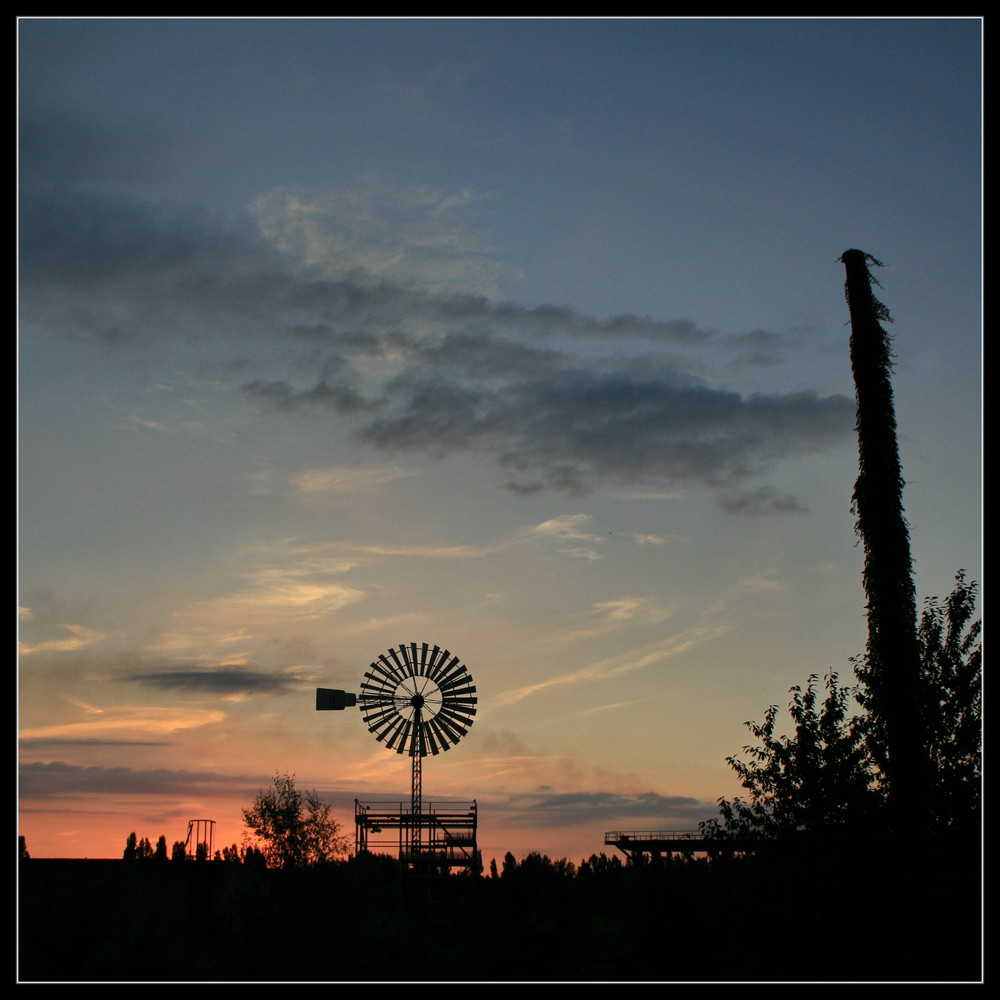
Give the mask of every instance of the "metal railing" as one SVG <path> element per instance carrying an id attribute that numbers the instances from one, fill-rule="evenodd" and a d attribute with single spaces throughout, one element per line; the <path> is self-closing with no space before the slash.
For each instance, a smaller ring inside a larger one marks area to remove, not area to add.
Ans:
<path id="1" fill-rule="evenodd" d="M 700 831 L 618 831 L 606 832 L 604 836 L 604 844 L 614 844 L 620 841 L 667 841 L 700 840 L 706 839 Z"/>

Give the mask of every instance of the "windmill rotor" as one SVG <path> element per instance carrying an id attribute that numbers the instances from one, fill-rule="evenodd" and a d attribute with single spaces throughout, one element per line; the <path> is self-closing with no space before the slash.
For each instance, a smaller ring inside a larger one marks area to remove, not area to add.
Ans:
<path id="1" fill-rule="evenodd" d="M 390 649 L 376 658 L 364 675 L 357 701 L 366 724 L 377 740 L 399 754 L 422 757 L 428 754 L 436 755 L 451 748 L 468 732 L 476 713 L 476 689 L 468 669 L 448 650 L 435 645 L 411 642 Z"/>

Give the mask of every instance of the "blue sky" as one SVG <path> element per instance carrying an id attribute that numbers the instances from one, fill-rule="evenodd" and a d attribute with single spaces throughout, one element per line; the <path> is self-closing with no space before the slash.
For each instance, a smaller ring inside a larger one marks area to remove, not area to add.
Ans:
<path id="1" fill-rule="evenodd" d="M 316 715 L 314 686 L 355 688 L 372 658 L 402 641 L 440 642 L 462 658 L 477 680 L 481 709 L 467 738 L 424 768 L 425 797 L 478 799 L 485 856 L 536 849 L 576 858 L 601 849 L 605 829 L 690 828 L 738 789 L 724 760 L 747 740 L 744 726 L 813 672 L 847 675 L 866 638 L 860 560 L 849 506 L 857 455 L 840 253 L 855 246 L 881 259 L 882 297 L 894 315 L 896 405 L 918 593 L 945 594 L 957 569 L 981 578 L 981 24 L 978 19 L 656 20 L 124 20 L 24 18 L 19 23 L 19 438 L 21 829 L 39 856 L 115 856 L 129 830 L 181 840 L 190 817 L 214 816 L 227 843 L 240 840 L 239 809 L 277 768 L 326 793 L 348 813 L 354 798 L 399 797 L 409 788 L 407 764 L 375 743 L 357 716 Z"/>

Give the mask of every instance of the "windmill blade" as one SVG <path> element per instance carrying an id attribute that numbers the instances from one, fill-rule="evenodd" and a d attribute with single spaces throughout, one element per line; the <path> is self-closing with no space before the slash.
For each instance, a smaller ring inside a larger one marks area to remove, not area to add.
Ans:
<path id="1" fill-rule="evenodd" d="M 404 652 L 402 659 L 395 649 L 388 650 L 388 654 L 391 658 L 394 665 L 393 672 L 393 678 L 398 684 L 412 676 L 412 670 L 405 655 L 405 647 L 400 645 L 399 649 Z M 381 658 L 388 664 L 384 654 Z"/>
<path id="2" fill-rule="evenodd" d="M 451 745 L 455 745 L 462 734 L 454 729 L 449 722 L 438 715 L 432 721 L 437 736 L 443 750 L 447 750 Z"/>
<path id="3" fill-rule="evenodd" d="M 458 657 L 453 656 L 448 650 L 444 650 L 442 658 L 438 665 L 433 678 L 435 682 L 440 684 L 442 680 L 446 678 L 458 669 L 464 669 Z"/>
<path id="4" fill-rule="evenodd" d="M 400 718 L 399 714 L 393 706 L 388 706 L 365 717 L 365 721 L 371 731 L 376 731 L 385 732 L 395 724 L 397 719 Z"/>
<path id="5" fill-rule="evenodd" d="M 439 741 L 440 735 L 436 726 L 434 719 L 429 719 L 424 722 L 423 730 L 426 741 L 433 755 L 438 755 L 440 751 Z"/>
<path id="6" fill-rule="evenodd" d="M 400 717 L 393 722 L 391 728 L 391 732 L 386 742 L 387 748 L 397 750 L 397 752 L 402 752 L 401 747 L 405 745 L 406 740 L 411 724 L 410 720 Z"/>
<path id="7" fill-rule="evenodd" d="M 365 682 L 375 687 L 394 687 L 401 678 L 396 678 L 393 666 L 382 656 L 370 665 L 370 669 L 365 675 Z"/>
<path id="8" fill-rule="evenodd" d="M 406 653 L 411 669 L 411 676 L 417 676 L 421 675 L 418 645 L 414 642 L 407 644 Z"/>
<path id="9" fill-rule="evenodd" d="M 475 687 L 472 682 L 472 678 L 468 671 L 463 667 L 460 672 L 455 672 L 448 677 L 438 679 L 437 682 L 442 691 L 454 691 L 459 693 L 465 690 L 470 690 L 474 691 Z"/>
<path id="10" fill-rule="evenodd" d="M 419 656 L 416 655 L 416 644 L 413 644 L 415 656 L 414 659 L 418 666 L 418 674 L 421 676 L 426 676 L 428 672 L 428 643 L 422 643 L 419 652 Z"/>
<path id="11" fill-rule="evenodd" d="M 466 688 L 472 687 L 472 678 L 463 665 L 457 670 L 452 672 L 446 677 L 441 678 L 437 681 L 443 692 L 452 691 L 460 691 Z"/>
<path id="12" fill-rule="evenodd" d="M 456 730 L 460 730 L 463 735 L 472 724 L 472 717 L 460 710 L 448 707 L 446 707 L 436 716 L 436 720 Z"/>
<path id="13" fill-rule="evenodd" d="M 452 717 L 447 717 L 440 715 L 435 718 L 435 723 L 448 738 L 452 744 L 457 744 L 461 738 L 468 730 L 468 725 L 463 724 L 463 721 Z"/>
<path id="14" fill-rule="evenodd" d="M 398 648 L 403 662 L 406 676 L 412 678 L 415 674 L 415 658 L 413 654 L 415 651 L 415 644 L 410 643 L 412 650 L 405 644 L 400 644 Z"/>

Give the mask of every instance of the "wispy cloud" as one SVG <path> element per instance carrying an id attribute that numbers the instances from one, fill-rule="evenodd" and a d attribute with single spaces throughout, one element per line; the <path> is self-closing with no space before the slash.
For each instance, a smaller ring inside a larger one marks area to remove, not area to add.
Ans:
<path id="1" fill-rule="evenodd" d="M 590 664 L 579 670 L 547 678 L 543 680 L 501 693 L 494 699 L 495 703 L 503 705 L 511 704 L 553 687 L 598 682 L 647 668 L 687 652 L 725 633 L 726 626 L 697 626 L 654 643 Z"/>
<path id="2" fill-rule="evenodd" d="M 84 740 L 122 738 L 122 734 L 132 734 L 139 739 L 169 735 L 183 730 L 202 727 L 221 722 L 227 717 L 222 710 L 183 706 L 160 707 L 141 705 L 111 707 L 84 720 L 30 728 L 22 731 L 19 737 L 24 740 Z"/>
<path id="3" fill-rule="evenodd" d="M 414 475 L 414 471 L 407 471 L 395 466 L 338 466 L 310 469 L 293 477 L 293 483 L 301 493 L 314 497 L 323 497 L 328 495 L 360 491 L 399 479 Z"/>
<path id="4" fill-rule="evenodd" d="M 45 640 L 33 644 L 27 643 L 19 643 L 19 655 L 26 656 L 42 652 L 68 652 L 81 650 L 100 642 L 110 637 L 112 633 L 103 632 L 72 624 L 66 624 L 61 627 L 70 634 L 67 638 Z"/>

